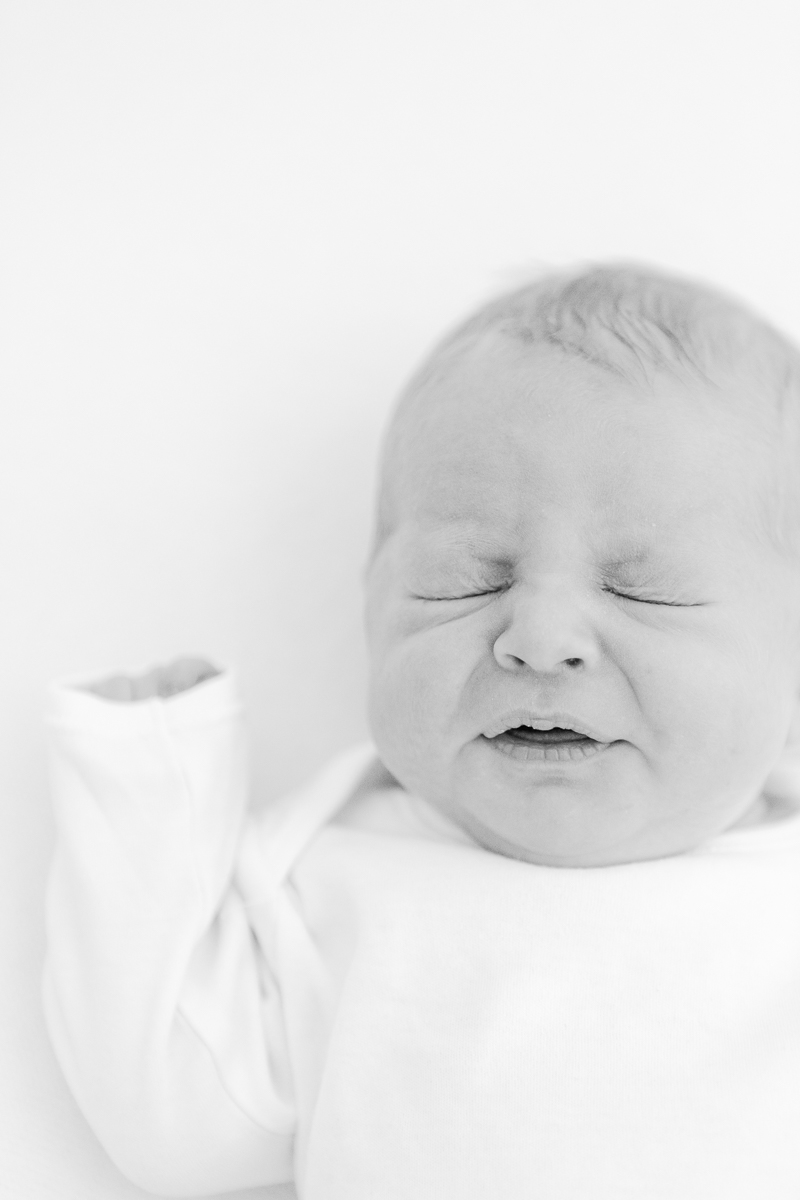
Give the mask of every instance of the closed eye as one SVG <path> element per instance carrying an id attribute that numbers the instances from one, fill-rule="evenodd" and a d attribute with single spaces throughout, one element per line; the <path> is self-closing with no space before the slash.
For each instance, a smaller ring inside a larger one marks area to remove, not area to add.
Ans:
<path id="1" fill-rule="evenodd" d="M 455 601 L 467 599 L 484 597 L 493 594 L 504 589 L 497 588 L 493 588 L 475 592 L 449 596 L 428 596 L 412 593 L 414 599 L 430 602 L 436 602 Z"/>
<path id="2" fill-rule="evenodd" d="M 633 602 L 660 606 L 681 607 L 698 607 L 702 604 L 695 602 L 678 602 L 661 598 L 649 597 L 629 592 L 625 592 L 605 586 L 604 591 L 621 599 Z"/>

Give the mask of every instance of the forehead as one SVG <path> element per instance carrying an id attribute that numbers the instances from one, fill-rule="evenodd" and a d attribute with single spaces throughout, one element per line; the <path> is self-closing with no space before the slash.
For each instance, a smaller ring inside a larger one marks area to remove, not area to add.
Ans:
<path id="1" fill-rule="evenodd" d="M 548 347 L 518 347 L 495 333 L 470 349 L 412 397 L 398 444 L 397 500 L 403 521 L 423 533 L 489 527 L 519 532 L 545 514 L 554 520 L 579 517 L 587 527 L 623 524 L 630 535 L 659 531 L 662 536 L 743 525 L 752 515 L 766 450 L 734 399 L 665 377 L 639 388 L 605 370 Z"/>

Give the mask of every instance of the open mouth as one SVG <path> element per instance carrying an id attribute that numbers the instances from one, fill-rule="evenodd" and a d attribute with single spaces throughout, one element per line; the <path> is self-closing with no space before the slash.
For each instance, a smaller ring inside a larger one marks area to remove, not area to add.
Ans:
<path id="1" fill-rule="evenodd" d="M 525 724 L 508 730 L 498 736 L 508 738 L 515 742 L 538 745 L 553 745 L 594 740 L 574 730 L 557 726 L 550 729 L 535 729 Z"/>
<path id="2" fill-rule="evenodd" d="M 554 726 L 547 729 L 534 728 L 529 725 L 522 724 L 503 731 L 486 739 L 496 750 L 519 761 L 546 761 L 561 762 L 580 761 L 593 756 L 606 748 L 610 743 L 600 742 L 585 734 L 568 727 Z"/>

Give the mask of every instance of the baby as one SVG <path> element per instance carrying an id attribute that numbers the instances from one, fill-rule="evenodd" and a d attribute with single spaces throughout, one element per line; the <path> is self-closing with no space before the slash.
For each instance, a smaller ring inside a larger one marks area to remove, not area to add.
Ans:
<path id="1" fill-rule="evenodd" d="M 800 732 L 800 357 L 784 338 L 723 295 L 643 268 L 608 266 L 544 278 L 487 306 L 440 345 L 401 398 L 386 439 L 376 535 L 366 577 L 372 744 L 346 752 L 306 788 L 257 810 L 249 806 L 244 728 L 231 670 L 187 658 L 139 677 L 57 680 L 48 694 L 53 790 L 59 842 L 49 887 L 45 1008 L 54 1048 L 79 1105 L 119 1169 L 146 1189 L 166 1195 L 205 1194 L 291 1180 L 304 1200 L 798 1200 L 800 1174 L 800 763 L 792 753 Z"/>

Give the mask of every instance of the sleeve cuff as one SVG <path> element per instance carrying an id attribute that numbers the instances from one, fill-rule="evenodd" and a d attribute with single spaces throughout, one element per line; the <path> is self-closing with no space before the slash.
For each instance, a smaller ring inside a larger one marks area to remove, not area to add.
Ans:
<path id="1" fill-rule="evenodd" d="M 79 689 L 110 673 L 106 670 L 60 677 L 50 681 L 45 690 L 44 721 L 50 726 L 94 731 L 114 736 L 153 729 L 154 709 L 159 709 L 162 721 L 174 729 L 217 721 L 240 714 L 242 710 L 235 673 L 229 665 L 214 661 L 221 673 L 171 697 L 153 697 L 145 700 L 125 701 L 110 700 Z"/>

